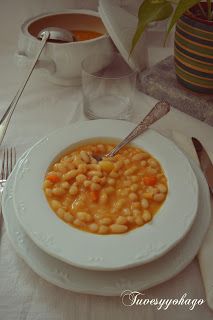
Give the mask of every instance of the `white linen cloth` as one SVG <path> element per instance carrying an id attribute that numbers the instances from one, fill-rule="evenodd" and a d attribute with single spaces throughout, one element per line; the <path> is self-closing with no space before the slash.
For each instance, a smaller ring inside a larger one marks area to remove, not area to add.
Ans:
<path id="1" fill-rule="evenodd" d="M 207 233 L 199 252 L 198 257 L 200 267 L 204 285 L 208 304 L 213 311 L 213 271 L 212 273 L 213 267 L 213 216 Z M 199 165 L 199 161 L 194 147 L 190 137 L 188 137 L 176 131 L 172 131 L 172 138 L 183 151 Z M 213 215 L 213 196 L 210 194 L 211 199 L 212 211 Z M 209 155 L 213 164 L 213 154 L 209 151 Z"/>

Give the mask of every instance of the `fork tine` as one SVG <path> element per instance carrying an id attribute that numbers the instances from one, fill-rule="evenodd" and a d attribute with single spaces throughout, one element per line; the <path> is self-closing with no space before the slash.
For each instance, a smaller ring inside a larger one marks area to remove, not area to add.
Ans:
<path id="1" fill-rule="evenodd" d="M 9 159 L 10 157 L 9 169 L 9 173 L 11 173 L 13 168 L 13 160 L 14 156 L 13 153 L 13 149 L 11 146 L 10 151 L 10 155 Z"/>
<path id="2" fill-rule="evenodd" d="M 16 162 L 16 151 L 15 147 L 10 147 L 12 148 L 5 148 L 3 153 L 2 168 L 1 166 L 0 179 L 3 180 L 7 180 L 7 179 L 12 171 L 14 166 L 15 166 Z"/>
<path id="3" fill-rule="evenodd" d="M 5 150 L 4 148 L 3 157 L 1 171 L 1 180 L 4 180 L 5 179 L 4 174 L 5 176 L 5 159 L 6 155 Z"/>
<path id="4" fill-rule="evenodd" d="M 15 166 L 16 162 L 16 148 L 15 147 L 13 148 L 14 152 L 14 157 L 13 168 Z"/>
<path id="5" fill-rule="evenodd" d="M 16 163 L 16 151 L 15 147 L 11 147 L 10 152 L 10 173 L 11 173 Z"/>
<path id="6" fill-rule="evenodd" d="M 6 179 L 7 179 L 10 174 L 11 173 L 16 162 L 16 152 L 15 148 L 11 147 L 10 149 L 7 149 L 7 164 Z"/>
<path id="7" fill-rule="evenodd" d="M 6 148 L 4 148 L 3 154 L 2 165 L 0 173 L 1 186 L 0 184 L 1 189 L 0 192 L 2 193 L 5 183 L 7 179 L 12 171 L 14 166 L 15 166 L 16 160 L 16 151 L 15 147 L 11 147 L 10 149 Z M 2 216 L 2 208 L 0 204 L 0 232 L 3 221 Z M 0 241 L 1 239 L 1 231 L 0 233 Z"/>
<path id="8" fill-rule="evenodd" d="M 12 170 L 13 155 L 13 153 L 12 146 L 9 151 L 9 172 L 13 171 Z"/>
<path id="9" fill-rule="evenodd" d="M 9 151 L 9 173 L 11 173 L 13 168 L 13 148 L 11 147 Z"/>
<path id="10" fill-rule="evenodd" d="M 5 181 L 9 175 L 9 151 L 7 147 L 6 154 L 6 176 Z"/>

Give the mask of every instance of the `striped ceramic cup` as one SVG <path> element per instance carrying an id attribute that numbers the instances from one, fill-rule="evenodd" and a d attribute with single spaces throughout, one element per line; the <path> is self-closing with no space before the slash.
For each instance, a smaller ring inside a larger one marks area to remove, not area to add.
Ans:
<path id="1" fill-rule="evenodd" d="M 183 15 L 179 20 L 176 27 L 175 40 L 175 65 L 177 78 L 181 84 L 190 89 L 197 92 L 204 93 L 213 94 L 213 21 L 209 22 L 193 16 Z"/>

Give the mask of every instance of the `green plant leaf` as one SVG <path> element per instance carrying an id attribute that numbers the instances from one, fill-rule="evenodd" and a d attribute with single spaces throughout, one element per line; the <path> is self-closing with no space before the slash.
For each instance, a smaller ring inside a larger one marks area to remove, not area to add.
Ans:
<path id="1" fill-rule="evenodd" d="M 132 44 L 130 52 L 130 55 L 138 42 L 149 23 L 166 19 L 172 14 L 173 10 L 173 8 L 169 1 L 165 0 L 144 0 L 144 1 L 141 5 L 138 12 L 138 25 L 132 40 Z"/>
<path id="2" fill-rule="evenodd" d="M 212 1 L 211 0 L 207 0 L 208 14 L 208 19 L 210 22 L 213 18 L 212 9 Z"/>
<path id="3" fill-rule="evenodd" d="M 177 21 L 185 12 L 196 4 L 200 2 L 200 0 L 180 0 L 177 6 L 171 19 L 171 21 L 167 30 L 166 35 L 166 39 L 167 39 L 169 32 L 170 32 Z"/>

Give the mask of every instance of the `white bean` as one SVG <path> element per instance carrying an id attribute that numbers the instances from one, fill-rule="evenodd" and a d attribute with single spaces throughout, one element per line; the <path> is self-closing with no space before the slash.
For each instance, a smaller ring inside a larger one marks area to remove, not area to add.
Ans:
<path id="1" fill-rule="evenodd" d="M 123 160 L 119 160 L 116 164 L 115 162 L 114 169 L 115 171 L 119 171 L 123 165 L 124 164 Z"/>
<path id="2" fill-rule="evenodd" d="M 75 219 L 74 218 L 69 212 L 65 212 L 64 215 L 64 220 L 67 222 L 71 222 Z"/>
<path id="3" fill-rule="evenodd" d="M 141 164 L 142 167 L 145 167 L 147 164 L 146 160 L 142 160 L 140 164 Z"/>
<path id="4" fill-rule="evenodd" d="M 85 222 L 89 222 L 93 220 L 92 219 L 91 215 L 86 212 L 77 212 L 77 214 L 76 214 L 78 219 Z"/>
<path id="5" fill-rule="evenodd" d="M 140 216 L 142 214 L 141 210 L 137 209 L 133 209 L 132 212 L 134 217 Z"/>
<path id="6" fill-rule="evenodd" d="M 147 162 L 148 162 L 148 163 L 151 167 L 156 168 L 158 166 L 157 162 L 153 159 L 150 158 Z"/>
<path id="7" fill-rule="evenodd" d="M 141 201 L 141 204 L 142 208 L 147 209 L 149 207 L 149 203 L 147 199 L 143 198 Z"/>
<path id="8" fill-rule="evenodd" d="M 84 187 L 86 187 L 86 188 L 90 186 L 91 185 L 91 181 L 87 180 L 86 179 L 83 183 Z"/>
<path id="9" fill-rule="evenodd" d="M 139 177 L 137 176 L 132 176 L 131 178 L 132 182 L 137 182 L 139 179 Z"/>
<path id="10" fill-rule="evenodd" d="M 157 170 L 151 167 L 149 167 L 146 169 L 146 173 L 149 175 L 156 175 L 157 174 Z"/>
<path id="11" fill-rule="evenodd" d="M 67 181 L 65 181 L 61 183 L 61 187 L 64 189 L 69 189 L 70 185 Z"/>
<path id="12" fill-rule="evenodd" d="M 139 186 L 138 184 L 132 184 L 130 188 L 132 192 L 133 191 L 134 192 L 138 190 Z"/>
<path id="13" fill-rule="evenodd" d="M 109 227 L 104 225 L 101 225 L 99 228 L 98 233 L 103 234 L 104 234 L 108 233 L 109 229 Z"/>
<path id="14" fill-rule="evenodd" d="M 124 200 L 126 199 L 119 199 L 116 203 L 115 201 L 114 208 L 115 208 L 119 210 L 123 207 L 126 201 Z"/>
<path id="15" fill-rule="evenodd" d="M 127 220 L 129 223 L 133 223 L 134 222 L 134 218 L 132 216 L 128 216 L 127 219 Z"/>
<path id="16" fill-rule="evenodd" d="M 124 216 L 128 216 L 131 215 L 131 212 L 129 208 L 124 208 L 123 211 L 122 211 Z"/>
<path id="17" fill-rule="evenodd" d="M 45 188 L 51 187 L 53 184 L 50 180 L 45 180 L 43 186 Z"/>
<path id="18" fill-rule="evenodd" d="M 139 154 L 135 154 L 132 158 L 133 161 L 139 161 L 143 159 L 143 154 L 141 153 L 137 153 Z"/>
<path id="19" fill-rule="evenodd" d="M 52 190 L 48 188 L 46 188 L 45 191 L 45 193 L 47 197 L 51 197 L 52 195 Z"/>
<path id="20" fill-rule="evenodd" d="M 79 172 L 84 173 L 86 173 L 87 169 L 87 165 L 85 164 L 79 164 L 78 168 Z"/>
<path id="21" fill-rule="evenodd" d="M 61 163 L 57 163 L 59 164 L 55 164 L 54 168 L 56 165 L 57 170 L 58 170 L 63 173 L 66 173 L 67 169 L 65 165 Z"/>
<path id="22" fill-rule="evenodd" d="M 143 225 L 144 223 L 143 218 L 141 216 L 137 216 L 135 219 L 135 223 L 139 226 Z"/>
<path id="23" fill-rule="evenodd" d="M 117 178 L 119 175 L 117 172 L 113 171 L 111 171 L 109 175 L 109 177 L 113 178 Z"/>
<path id="24" fill-rule="evenodd" d="M 126 165 L 130 164 L 130 160 L 129 159 L 125 159 L 124 162 L 125 166 Z"/>
<path id="25" fill-rule="evenodd" d="M 131 180 L 124 180 L 123 185 L 123 186 L 128 187 L 132 186 L 131 185 Z"/>
<path id="26" fill-rule="evenodd" d="M 73 222 L 74 225 L 78 227 L 84 226 L 85 225 L 84 222 L 78 219 L 75 219 Z"/>
<path id="27" fill-rule="evenodd" d="M 65 200 L 63 202 L 63 206 L 65 207 L 69 207 L 71 205 L 72 201 L 70 198 L 65 198 Z"/>
<path id="28" fill-rule="evenodd" d="M 69 190 L 69 194 L 74 195 L 76 195 L 78 193 L 78 189 L 77 186 L 73 185 L 72 185 Z"/>
<path id="29" fill-rule="evenodd" d="M 97 164 L 97 160 L 94 158 L 92 156 L 90 160 L 91 164 Z"/>
<path id="30" fill-rule="evenodd" d="M 125 225 L 116 224 L 112 224 L 110 227 L 110 231 L 113 233 L 123 233 L 127 231 L 128 229 L 129 228 Z"/>
<path id="31" fill-rule="evenodd" d="M 126 176 L 130 175 L 135 171 L 131 169 L 133 168 L 130 168 L 125 171 L 124 172 L 125 177 Z"/>
<path id="32" fill-rule="evenodd" d="M 143 158 L 141 159 L 146 159 L 150 157 L 148 153 L 143 152 L 142 154 Z"/>
<path id="33" fill-rule="evenodd" d="M 84 174 L 80 174 L 76 176 L 76 181 L 80 183 L 81 183 L 86 180 L 86 176 Z"/>
<path id="34" fill-rule="evenodd" d="M 104 217 L 106 218 L 102 218 L 100 221 L 100 224 L 103 225 L 110 225 L 112 223 L 112 219 L 108 217 Z"/>
<path id="35" fill-rule="evenodd" d="M 143 220 L 146 222 L 150 221 L 152 218 L 151 214 L 148 210 L 144 210 L 144 213 L 142 215 Z"/>
<path id="36" fill-rule="evenodd" d="M 57 213 L 57 214 L 60 218 L 64 218 L 64 215 L 66 211 L 62 208 L 59 208 L 56 213 Z"/>
<path id="37" fill-rule="evenodd" d="M 153 198 L 154 201 L 161 202 L 165 199 L 165 194 L 161 193 L 158 193 L 154 195 Z"/>
<path id="38" fill-rule="evenodd" d="M 64 178 L 62 179 L 66 181 L 71 179 L 75 177 L 76 177 L 77 173 L 78 175 L 78 170 L 74 169 L 75 170 L 71 170 L 64 174 L 63 174 L 62 178 Z"/>
<path id="39" fill-rule="evenodd" d="M 127 223 L 127 218 L 122 216 L 119 216 L 116 220 L 116 224 L 123 225 Z"/>
<path id="40" fill-rule="evenodd" d="M 159 184 L 158 183 L 157 188 L 161 193 L 166 193 L 167 191 L 167 187 L 163 184 Z"/>
<path id="41" fill-rule="evenodd" d="M 90 188 L 91 188 L 92 191 L 97 191 L 101 189 L 101 186 L 100 185 L 96 183 L 92 183 Z"/>
<path id="42" fill-rule="evenodd" d="M 102 172 L 100 171 L 92 171 L 94 170 L 88 172 L 88 176 L 93 176 L 102 177 Z"/>
<path id="43" fill-rule="evenodd" d="M 129 199 L 133 201 L 137 200 L 138 198 L 137 194 L 132 192 L 132 193 L 129 194 Z"/>
<path id="44" fill-rule="evenodd" d="M 133 209 L 137 209 L 141 208 L 141 206 L 140 202 L 136 201 L 138 202 L 133 202 L 131 205 L 132 210 Z"/>
<path id="45" fill-rule="evenodd" d="M 115 179 L 111 178 L 108 178 L 107 181 L 108 184 L 111 185 L 115 185 L 116 182 Z"/>
<path id="46" fill-rule="evenodd" d="M 89 230 L 92 232 L 97 232 L 98 230 L 98 225 L 95 223 L 93 223 L 89 225 Z"/>
<path id="47" fill-rule="evenodd" d="M 109 187 L 108 187 L 104 189 L 105 193 L 110 194 L 115 192 L 115 188 L 111 186 Z"/>
<path id="48" fill-rule="evenodd" d="M 99 165 L 97 164 L 87 164 L 87 169 L 92 170 L 99 171 L 101 169 Z"/>
<path id="49" fill-rule="evenodd" d="M 105 148 L 103 144 L 99 144 L 98 146 L 97 144 L 97 149 L 102 152 L 105 152 Z"/>
<path id="50" fill-rule="evenodd" d="M 127 196 L 129 192 L 129 191 L 126 187 L 125 189 L 121 189 L 120 195 L 123 196 Z"/>
<path id="51" fill-rule="evenodd" d="M 80 150 L 80 156 L 82 160 L 86 163 L 89 163 L 90 162 L 90 158 L 88 154 L 86 153 L 88 152 L 86 152 L 82 150 L 81 152 Z"/>
<path id="52" fill-rule="evenodd" d="M 107 194 L 103 192 L 103 194 L 102 192 L 99 199 L 101 204 L 106 204 L 108 200 L 108 195 Z"/>
<path id="53" fill-rule="evenodd" d="M 92 181 L 96 183 L 100 183 L 102 180 L 100 179 L 103 179 L 97 176 L 93 176 L 92 179 Z"/>
<path id="54" fill-rule="evenodd" d="M 60 196 L 64 194 L 65 192 L 65 190 L 64 189 L 59 187 L 56 187 L 52 189 L 52 193 L 57 196 Z"/>

